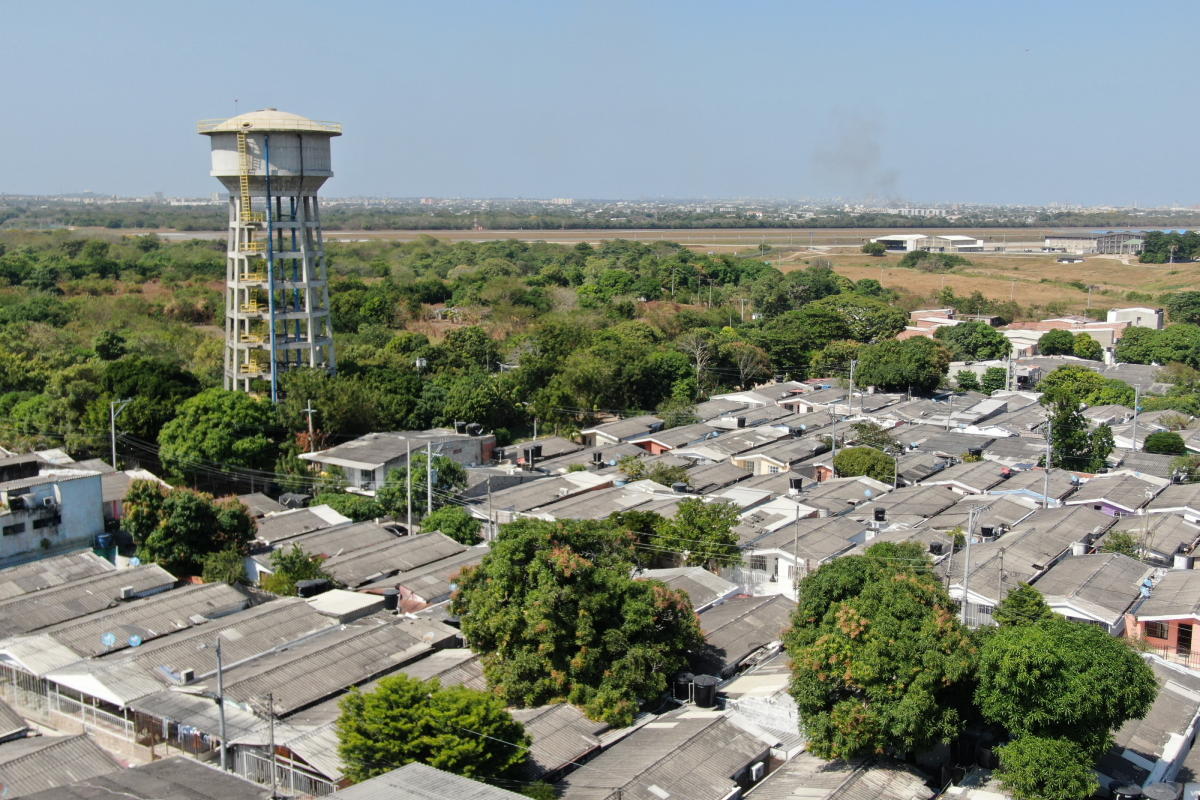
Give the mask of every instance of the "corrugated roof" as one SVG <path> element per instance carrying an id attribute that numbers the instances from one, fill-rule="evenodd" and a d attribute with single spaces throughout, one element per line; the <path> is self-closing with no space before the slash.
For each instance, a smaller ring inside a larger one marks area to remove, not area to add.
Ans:
<path id="1" fill-rule="evenodd" d="M 306 763 L 334 782 L 340 781 L 344 776 L 345 766 L 338 752 L 339 742 L 335 722 L 330 722 L 287 741 L 286 746 Z"/>
<path id="2" fill-rule="evenodd" d="M 69 784 L 27 796 L 22 800 L 113 800 L 118 797 L 127 800 L 265 800 L 271 793 L 270 787 L 259 785 L 233 774 L 184 756 L 175 756 L 128 769 L 122 769 L 78 783 Z"/>
<path id="3" fill-rule="evenodd" d="M 1066 557 L 1041 576 L 1034 585 L 1052 604 L 1061 601 L 1082 601 L 1090 606 L 1087 610 L 1096 613 L 1111 625 L 1116 623 L 1140 596 L 1142 582 L 1154 572 L 1153 568 L 1125 555 L 1114 553 L 1100 553 L 1088 555 Z"/>
<path id="4" fill-rule="evenodd" d="M 395 538 L 349 552 L 329 559 L 321 566 L 338 581 L 352 588 L 392 574 L 417 568 L 464 551 L 466 547 L 439 532 Z"/>
<path id="5" fill-rule="evenodd" d="M 0 743 L 8 738 L 26 731 L 29 727 L 24 718 L 2 700 L 0 700 Z"/>
<path id="6" fill-rule="evenodd" d="M 926 777 L 900 761 L 885 757 L 828 762 L 809 753 L 802 753 L 783 765 L 755 788 L 753 796 L 759 800 L 786 800 L 790 798 L 803 798 L 807 800 L 926 800 L 937 793 L 925 785 Z"/>
<path id="7" fill-rule="evenodd" d="M 207 625 L 174 635 L 142 647 L 75 664 L 54 672 L 49 676 L 56 682 L 121 705 L 157 692 L 177 684 L 180 670 L 193 668 L 198 680 L 215 671 L 215 650 L 211 645 L 221 636 L 224 664 L 231 665 L 287 645 L 317 632 L 339 627 L 335 621 L 320 614 L 301 598 L 283 598 L 221 619 Z"/>
<path id="8" fill-rule="evenodd" d="M 1157 698 L 1144 718 L 1128 720 L 1114 735 L 1114 746 L 1095 769 L 1115 780 L 1137 780 L 1142 783 L 1149 772 L 1123 755 L 1127 751 L 1153 764 L 1163 756 L 1169 741 L 1187 734 L 1193 719 L 1200 710 L 1200 679 L 1186 670 L 1173 668 L 1155 660 L 1148 660 L 1160 688 Z"/>
<path id="9" fill-rule="evenodd" d="M 1138 509 L 1150 502 L 1159 493 L 1160 487 L 1147 481 L 1131 476 L 1117 476 L 1113 477 L 1097 477 L 1087 481 L 1065 502 L 1070 505 L 1093 503 L 1097 504 L 1104 503 L 1115 505 L 1131 511 Z"/>
<path id="10" fill-rule="evenodd" d="M 180 687 L 151 694 L 130 703 L 130 708 L 158 719 L 165 719 L 183 723 L 204 732 L 220 732 L 219 708 L 215 700 L 196 693 L 209 687 L 196 687 Z M 225 702 L 226 734 L 230 743 L 264 744 L 269 742 L 268 722 L 233 702 Z"/>
<path id="11" fill-rule="evenodd" d="M 0 601 L 114 571 L 117 567 L 89 550 L 81 550 L 0 570 Z"/>
<path id="12" fill-rule="evenodd" d="M 922 480 L 922 485 L 933 485 L 954 483 L 961 486 L 970 491 L 985 492 L 1003 482 L 1005 477 L 1000 466 L 994 462 L 980 461 L 961 463 L 948 467 L 936 474 Z"/>
<path id="13" fill-rule="evenodd" d="M 0 745 L 0 783 L 5 784 L 7 797 L 21 797 L 79 781 L 87 780 L 119 770 L 121 766 L 116 760 L 85 734 L 75 736 L 57 737 L 29 737 Z"/>
<path id="14" fill-rule="evenodd" d="M 480 657 L 467 648 L 454 648 L 436 651 L 425 658 L 404 666 L 399 671 L 413 678 L 424 680 L 436 677 L 442 686 L 465 686 L 473 689 L 486 690 L 487 684 Z"/>
<path id="15" fill-rule="evenodd" d="M 744 659 L 769 644 L 782 640 L 784 631 L 789 628 L 796 603 L 782 594 L 766 598 L 738 598 L 726 601 L 699 614 L 700 624 L 705 636 L 705 646 L 691 658 L 693 669 L 697 674 L 707 674 L 725 677 L 734 673 Z"/>
<path id="16" fill-rule="evenodd" d="M 226 670 L 224 687 L 227 697 L 242 703 L 260 703 L 272 691 L 274 695 L 275 713 L 283 716 L 342 692 L 349 687 L 396 670 L 405 663 L 417 659 L 458 636 L 457 631 L 442 624 L 426 620 L 388 618 L 395 621 L 383 623 L 369 617 L 361 627 L 352 626 L 268 655 L 241 666 Z"/>
<path id="17" fill-rule="evenodd" d="M 1150 597 L 1143 601 L 1135 613 L 1139 619 L 1153 619 L 1159 617 L 1183 616 L 1195 614 L 1200 614 L 1200 570 L 1169 570 L 1158 582 L 1151 591 Z"/>
<path id="18" fill-rule="evenodd" d="M 562 800 L 602 800 L 619 795 L 624 800 L 663 800 L 663 794 L 686 800 L 721 800 L 737 787 L 733 777 L 768 755 L 769 746 L 722 715 L 688 710 L 684 713 L 667 715 L 640 728 L 556 784 Z"/>
<path id="19" fill-rule="evenodd" d="M 520 768 L 522 776 L 528 780 L 544 780 L 547 776 L 561 771 L 600 747 L 599 735 L 611 727 L 605 723 L 589 720 L 580 709 L 572 705 L 562 703 L 538 708 L 513 710 L 512 717 L 525 726 L 525 730 L 532 740 L 528 759 Z"/>
<path id="20" fill-rule="evenodd" d="M 687 593 L 694 609 L 704 608 L 736 591 L 737 586 L 702 567 L 683 567 L 666 569 L 648 570 L 638 573 L 635 577 L 639 579 L 652 579 L 662 581 L 672 588 L 681 589 Z"/>
<path id="21" fill-rule="evenodd" d="M 441 771 L 418 762 L 414 762 L 400 768 L 339 791 L 337 800 L 525 800 L 522 795 L 466 778 Z"/>
<path id="22" fill-rule="evenodd" d="M 258 521 L 257 538 L 266 543 L 274 543 L 280 540 L 327 528 L 339 523 L 331 522 L 312 509 L 306 508 L 273 514 Z"/>
<path id="23" fill-rule="evenodd" d="M 155 563 L 113 572 L 107 572 L 30 594 L 14 597 L 0 602 L 0 639 L 18 635 L 94 613 L 118 605 L 122 587 L 133 587 L 134 595 L 142 595 L 171 588 L 176 578 Z"/>
<path id="24" fill-rule="evenodd" d="M 283 512 L 287 508 L 277 501 L 260 492 L 256 492 L 237 496 L 238 501 L 247 506 L 252 516 L 259 517 L 269 513 Z"/>
<path id="25" fill-rule="evenodd" d="M 405 588 L 418 598 L 427 603 L 432 603 L 451 594 L 451 581 L 465 567 L 479 564 L 487 552 L 486 548 L 470 548 L 458 554 L 409 571 L 398 573 L 396 576 L 379 581 L 376 585 L 387 585 Z"/>

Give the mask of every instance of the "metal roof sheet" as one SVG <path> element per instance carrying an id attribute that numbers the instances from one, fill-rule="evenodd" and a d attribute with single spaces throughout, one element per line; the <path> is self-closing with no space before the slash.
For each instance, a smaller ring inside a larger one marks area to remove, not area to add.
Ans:
<path id="1" fill-rule="evenodd" d="M 118 762 L 85 734 L 75 736 L 55 737 L 32 737 L 18 740 L 0 745 L 0 783 L 4 784 L 8 797 L 21 797 L 78 781 L 88 780 L 121 769 Z"/>
<path id="2" fill-rule="evenodd" d="M 438 770 L 418 762 L 413 762 L 400 768 L 339 791 L 337 800 L 523 800 L 524 796 L 493 786 Z"/>
<path id="3" fill-rule="evenodd" d="M 175 585 L 175 578 L 155 563 L 113 572 L 106 572 L 40 591 L 0 601 L 0 639 L 18 635 L 97 612 L 118 605 L 122 587 L 133 587 L 135 596 L 166 590 Z"/>
<path id="4" fill-rule="evenodd" d="M 662 581 L 672 588 L 681 589 L 687 593 L 694 609 L 704 608 L 736 591 L 738 586 L 701 567 L 683 567 L 679 568 L 648 570 L 638 573 L 635 577 L 639 579 L 652 579 Z"/>
<path id="5" fill-rule="evenodd" d="M 321 566 L 338 581 L 350 587 L 356 587 L 391 574 L 413 569 L 462 552 L 467 548 L 439 532 L 394 538 L 327 559 Z"/>
<path id="6" fill-rule="evenodd" d="M 26 731 L 29 727 L 24 718 L 2 700 L 0 700 L 0 743 L 10 737 Z"/>
<path id="7" fill-rule="evenodd" d="M 600 747 L 599 735 L 611 727 L 605 723 L 589 720 L 579 708 L 569 704 L 557 704 L 538 708 L 513 710 L 512 717 L 523 724 L 532 741 L 527 760 L 520 768 L 521 775 L 529 780 L 544 780 L 546 776 L 562 771 Z"/>
<path id="8" fill-rule="evenodd" d="M 80 550 L 0 570 L 0 601 L 90 577 L 116 571 L 116 566 L 89 550 Z"/>
<path id="9" fill-rule="evenodd" d="M 782 640 L 784 631 L 789 627 L 796 603 L 782 594 L 769 597 L 735 598 L 699 613 L 700 624 L 705 636 L 705 645 L 692 658 L 693 669 L 698 674 L 708 674 L 726 677 L 734 672 L 741 663 L 754 652 L 772 643 Z"/>
<path id="10" fill-rule="evenodd" d="M 270 787 L 259 785 L 234 774 L 183 756 L 175 756 L 127 769 L 122 769 L 79 782 L 25 796 L 24 800 L 113 800 L 118 797 L 127 800 L 264 800 L 271 795 Z"/>

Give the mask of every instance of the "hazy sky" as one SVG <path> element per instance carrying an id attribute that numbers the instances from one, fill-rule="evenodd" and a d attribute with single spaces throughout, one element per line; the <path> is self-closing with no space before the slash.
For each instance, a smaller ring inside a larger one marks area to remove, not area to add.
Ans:
<path id="1" fill-rule="evenodd" d="M 325 186 L 328 195 L 585 198 L 873 196 L 921 201 L 1188 204 L 1200 202 L 1199 3 L 1195 2 L 749 2 L 375 2 L 39 2 L 0 6 L 0 192 L 42 194 L 83 191 L 123 194 L 203 195 L 221 188 L 209 175 L 208 140 L 196 134 L 195 121 L 265 106 L 344 123 L 346 135 L 333 141 L 335 177 Z"/>

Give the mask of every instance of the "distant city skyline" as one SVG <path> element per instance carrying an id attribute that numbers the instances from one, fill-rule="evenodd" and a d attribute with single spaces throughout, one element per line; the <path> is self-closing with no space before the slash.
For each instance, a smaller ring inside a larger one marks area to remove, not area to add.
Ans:
<path id="1" fill-rule="evenodd" d="M 1197 112 L 1190 105 L 1200 58 L 1190 40 L 1200 16 L 1197 4 L 1148 2 L 1131 15 L 1126 5 L 1015 2 L 989 5 L 930 2 L 901 10 L 888 3 L 533 2 L 436 4 L 356 2 L 327 6 L 272 2 L 249 5 L 217 1 L 201 5 L 138 2 L 21 4 L 6 8 L 0 62 L 10 79 L 0 103 L 0 193 L 56 195 L 87 191 L 124 196 L 204 197 L 222 188 L 209 174 L 208 141 L 195 133 L 197 120 L 271 107 L 345 124 L 345 135 L 335 140 L 328 197 L 587 198 L 745 199 L 841 197 L 883 206 L 897 198 L 920 204 L 1186 207 L 1200 202 L 1200 165 L 1193 156 Z"/>

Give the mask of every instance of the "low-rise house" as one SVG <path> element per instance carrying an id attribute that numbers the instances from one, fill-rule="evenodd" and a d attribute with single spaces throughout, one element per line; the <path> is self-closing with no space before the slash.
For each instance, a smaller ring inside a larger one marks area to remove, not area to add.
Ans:
<path id="1" fill-rule="evenodd" d="M 817 434 L 808 434 L 798 438 L 782 438 L 753 449 L 736 454 L 731 457 L 731 463 L 750 471 L 756 475 L 775 474 L 791 471 L 830 449 Z"/>
<path id="2" fill-rule="evenodd" d="M 1084 483 L 1068 498 L 1063 501 L 1066 506 L 1084 505 L 1110 516 L 1124 516 L 1142 513 L 1142 509 L 1151 502 L 1162 488 L 1159 482 L 1131 476 L 1103 476 L 1090 479 Z"/>
<path id="3" fill-rule="evenodd" d="M 1144 718 L 1128 720 L 1114 736 L 1115 744 L 1094 768 L 1102 787 L 1106 789 L 1113 783 L 1131 783 L 1141 786 L 1175 780 L 1187 757 L 1197 730 L 1197 723 L 1200 716 L 1200 677 L 1156 659 L 1148 659 L 1159 686 L 1158 697 Z"/>
<path id="4" fill-rule="evenodd" d="M 985 460 L 992 461 L 1019 471 L 1033 470 L 1046 455 L 1046 441 L 1044 436 L 1039 438 L 1018 437 L 998 438 L 984 448 L 983 456 Z"/>
<path id="5" fill-rule="evenodd" d="M 286 511 L 286 507 L 277 501 L 260 492 L 256 492 L 237 496 L 237 500 L 247 507 L 251 517 L 257 520 L 268 515 Z"/>
<path id="6" fill-rule="evenodd" d="M 1200 570 L 1173 569 L 1166 572 L 1150 590 L 1127 622 L 1128 636 L 1142 641 L 1153 652 L 1170 662 L 1182 664 L 1192 669 L 1200 669 L 1200 654 L 1195 653 L 1200 642 L 1195 642 L 1194 629 L 1200 622 Z"/>
<path id="7" fill-rule="evenodd" d="M 180 756 L 176 756 L 125 769 L 120 769 L 89 778 L 76 777 L 72 783 L 62 784 L 55 788 L 24 795 L 24 800 L 112 800 L 117 797 L 126 800 L 179 800 L 184 797 L 193 800 L 266 800 L 272 794 L 269 787 L 254 783 L 236 775 L 221 771 L 218 767 Z"/>
<path id="8" fill-rule="evenodd" d="M 1117 450 L 1112 455 L 1120 459 L 1118 465 L 1122 473 L 1129 474 L 1139 477 L 1143 474 L 1169 481 L 1175 473 L 1172 463 L 1176 457 L 1171 455 Z"/>
<path id="9" fill-rule="evenodd" d="M 856 507 L 851 516 L 862 521 L 874 521 L 891 523 L 910 520 L 915 524 L 921 520 L 937 516 L 957 503 L 963 497 L 946 486 L 915 486 L 898 489 L 889 493 L 873 496 L 868 503 Z M 878 508 L 883 510 L 883 520 L 876 516 Z"/>
<path id="10" fill-rule="evenodd" d="M 615 444 L 602 443 L 586 450 L 537 461 L 535 466 L 536 474 L 566 474 L 572 465 L 583 464 L 592 472 L 613 472 L 620 460 L 626 456 L 647 457 L 647 451 L 638 446 L 622 442 Z"/>
<path id="11" fill-rule="evenodd" d="M 257 522 L 256 540 L 266 545 L 272 545 L 280 541 L 327 528 L 350 524 L 352 520 L 336 511 L 332 507 L 323 504 L 306 508 L 289 509 L 285 511 L 268 514 Z"/>
<path id="12" fill-rule="evenodd" d="M 1075 621 L 1085 622 L 1103 627 L 1112 635 L 1119 636 L 1124 633 L 1127 615 L 1143 598 L 1142 590 L 1154 573 L 1154 568 L 1127 556 L 1114 552 L 1065 557 L 1037 579 L 1034 585 L 1040 591 L 1051 610 Z"/>
<path id="13" fill-rule="evenodd" d="M 751 408 L 778 404 L 782 400 L 795 395 L 815 391 L 823 385 L 832 385 L 833 379 L 815 383 L 791 381 L 776 383 L 764 384 L 753 389 L 711 396 L 710 401 L 722 401 L 739 403 Z"/>
<path id="14" fill-rule="evenodd" d="M 720 686 L 720 695 L 724 698 L 726 710 L 736 712 L 738 719 L 745 719 L 779 740 L 772 750 L 772 757 L 781 760 L 790 760 L 805 749 L 805 739 L 799 730 L 799 713 L 797 704 L 789 692 L 792 676 L 790 659 L 786 651 L 781 652 L 729 680 Z"/>
<path id="15" fill-rule="evenodd" d="M 565 702 L 536 708 L 518 709 L 511 712 L 514 719 L 524 725 L 526 733 L 532 740 L 527 759 L 518 769 L 524 780 L 553 782 L 575 769 L 578 764 L 585 761 L 602 747 L 602 735 L 611 729 L 608 724 L 591 720 L 576 706 Z"/>
<path id="16" fill-rule="evenodd" d="M 1004 495 L 1031 500 L 1037 505 L 1061 506 L 1064 500 L 1077 490 L 1082 481 L 1070 472 L 1052 469 L 1047 480 L 1046 470 L 1041 469 L 1012 471 L 1009 478 L 988 491 L 989 495 Z"/>
<path id="17" fill-rule="evenodd" d="M 767 531 L 762 526 L 745 531 L 743 550 L 744 563 L 740 566 L 723 568 L 722 577 L 738 586 L 742 593 L 757 596 L 783 595 L 795 600 L 798 581 L 818 566 L 844 554 L 866 539 L 868 526 L 848 517 L 812 517 L 796 520 L 781 516 L 779 520 L 769 519 L 764 521 L 773 525 L 773 530 Z M 753 520 L 753 516 L 747 516 L 743 522 Z"/>
<path id="18" fill-rule="evenodd" d="M 726 679 L 737 673 L 749 663 L 756 663 L 777 653 L 782 646 L 783 633 L 790 627 L 792 614 L 796 607 L 796 602 L 780 594 L 769 597 L 735 598 L 711 607 L 699 614 L 700 624 L 706 641 L 700 651 L 691 655 L 691 666 L 695 673 L 715 676 Z"/>
<path id="19" fill-rule="evenodd" d="M 836 411 L 836 406 L 840 404 L 845 405 L 850 394 L 844 389 L 833 387 L 806 393 L 793 395 L 780 400 L 778 404 L 788 409 L 793 413 L 813 413 L 821 411 L 831 411 L 835 413 L 845 413 Z"/>
<path id="20" fill-rule="evenodd" d="M 733 486 L 750 477 L 752 473 L 748 470 L 727 462 L 711 464 L 700 464 L 689 468 L 687 472 L 687 481 L 690 493 L 701 494 L 708 494 L 716 492 L 727 487 Z"/>
<path id="21" fill-rule="evenodd" d="M 1200 523 L 1200 482 L 1189 484 L 1174 484 L 1166 487 L 1153 498 L 1146 506 L 1147 513 L 1154 514 L 1173 514 L 1181 516 L 1191 522 Z"/>
<path id="22" fill-rule="evenodd" d="M 98 472 L 70 469 L 56 468 L 51 472 L 0 483 L 0 566 L 8 566 L 80 548 L 93 546 L 98 535 L 104 533 L 104 511 L 101 476 Z"/>
<path id="23" fill-rule="evenodd" d="M 791 440 L 792 436 L 791 430 L 785 426 L 764 425 L 752 428 L 739 428 L 715 437 L 710 437 L 702 441 L 677 447 L 671 451 L 674 455 L 714 462 L 726 461 L 738 455 L 781 440 Z"/>
<path id="24" fill-rule="evenodd" d="M 747 791 L 764 778 L 771 748 L 752 731 L 739 726 L 735 719 L 721 714 L 686 708 L 642 726 L 591 760 L 585 769 L 577 769 L 555 785 L 561 800 L 663 800 L 662 795 L 698 800 L 727 800 Z"/>
<path id="25" fill-rule="evenodd" d="M 1033 513 L 1037 506 L 1024 500 L 1005 496 L 979 495 L 967 495 L 954 505 L 939 514 L 920 523 L 918 529 L 930 529 L 940 531 L 959 531 L 966 532 L 970 524 L 970 514 L 976 507 L 980 509 L 974 522 L 974 541 L 989 541 L 1014 528 Z"/>
<path id="26" fill-rule="evenodd" d="M 50 588 L 75 581 L 116 571 L 115 565 L 88 549 L 76 551 L 11 567 L 0 569 L 0 601 Z"/>
<path id="27" fill-rule="evenodd" d="M 276 539 L 268 545 L 255 548 L 251 554 L 243 559 L 248 579 L 256 583 L 265 575 L 273 574 L 275 570 L 272 560 L 273 553 L 280 550 L 289 552 L 297 547 L 310 555 L 328 559 L 372 546 L 396 541 L 397 537 L 390 529 L 373 522 L 347 523 L 337 524 L 289 537 Z"/>
<path id="28" fill-rule="evenodd" d="M 461 433 L 449 428 L 439 428 L 422 431 L 411 431 L 370 433 L 351 441 L 317 452 L 300 454 L 300 458 L 314 463 L 324 470 L 334 466 L 340 468 L 351 486 L 365 492 L 373 492 L 376 486 L 385 481 L 389 471 L 404 466 L 410 455 L 430 448 L 435 456 L 445 456 L 465 466 L 481 465 L 493 461 L 496 442 L 495 435 L 481 433 L 479 426 L 474 426 L 475 433 Z"/>
<path id="29" fill-rule="evenodd" d="M 354 588 L 411 570 L 463 552 L 467 548 L 440 532 L 394 538 L 328 558 L 321 567 L 342 585 Z"/>
<path id="30" fill-rule="evenodd" d="M 1106 424 L 1111 426 L 1125 423 L 1133 418 L 1134 412 L 1131 408 L 1116 404 L 1107 404 L 1087 408 L 1082 411 L 1083 416 L 1094 425 Z"/>
<path id="31" fill-rule="evenodd" d="M 626 441 L 644 448 L 654 456 L 688 446 L 704 443 L 721 435 L 722 430 L 705 423 L 697 423 L 689 425 L 663 429 L 629 437 Z"/>
<path id="32" fill-rule="evenodd" d="M 953 465 L 920 481 L 922 486 L 943 485 L 960 494 L 984 494 L 1011 477 L 1011 471 L 992 462 L 979 461 Z"/>
<path id="33" fill-rule="evenodd" d="M 551 477 L 492 493 L 491 499 L 468 509 L 474 516 L 486 520 L 490 512 L 496 524 L 504 524 L 522 516 L 537 516 L 545 518 L 553 518 L 548 514 L 544 514 L 543 509 L 568 498 L 613 486 L 615 481 L 625 478 L 620 472 L 601 473 L 588 471 L 578 471 Z"/>
<path id="34" fill-rule="evenodd" d="M 687 592 L 694 611 L 698 613 L 728 599 L 737 593 L 739 587 L 702 567 L 679 567 L 675 568 L 644 570 L 634 576 L 639 579 L 652 579 L 662 581 L 672 588 Z"/>
<path id="35" fill-rule="evenodd" d="M 927 786 L 928 778 L 912 767 L 897 759 L 885 756 L 875 756 L 844 761 L 828 762 L 809 753 L 802 753 L 778 768 L 753 793 L 756 800 L 878 800 L 929 800 L 937 793 Z"/>
<path id="36" fill-rule="evenodd" d="M 402 767 L 375 777 L 338 792 L 339 800 L 521 800 L 525 796 L 508 790 L 442 771 L 418 762 L 413 762 Z"/>
<path id="37" fill-rule="evenodd" d="M 364 587 L 372 591 L 392 588 L 399 589 L 401 610 L 412 612 L 449 600 L 456 586 L 455 581 L 462 568 L 479 565 L 487 551 L 486 547 L 473 547 L 455 555 L 377 581 Z"/>
<path id="38" fill-rule="evenodd" d="M 169 491 L 170 487 L 167 483 L 146 469 L 132 469 L 117 471 L 100 462 L 92 468 L 93 460 L 79 463 L 81 468 L 94 469 L 101 473 L 101 486 L 104 520 L 111 522 L 120 521 L 124 516 L 124 502 L 134 481 L 150 481 Z"/>
<path id="39" fill-rule="evenodd" d="M 585 448 L 603 447 L 624 442 L 637 437 L 663 430 L 667 422 L 652 415 L 643 415 L 594 426 L 580 432 L 580 437 Z"/>
<path id="40" fill-rule="evenodd" d="M 9 797 L 24 797 L 53 790 L 77 781 L 90 781 L 122 769 L 121 765 L 86 734 L 70 736 L 31 737 L 0 744 L 0 783 Z"/>

